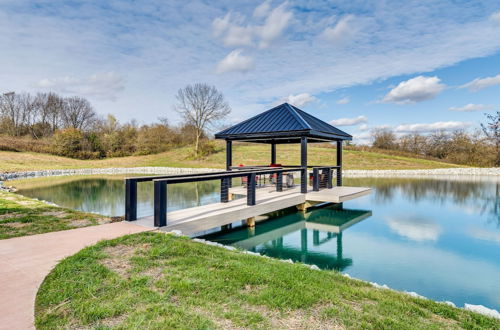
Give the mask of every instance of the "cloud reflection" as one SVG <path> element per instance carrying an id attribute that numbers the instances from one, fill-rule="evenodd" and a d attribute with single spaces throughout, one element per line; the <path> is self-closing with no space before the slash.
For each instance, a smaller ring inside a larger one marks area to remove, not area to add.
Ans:
<path id="1" fill-rule="evenodd" d="M 385 219 L 386 222 L 392 231 L 401 236 L 411 240 L 419 242 L 426 241 L 436 241 L 440 236 L 442 229 L 436 222 L 428 218 L 412 215 L 400 215 L 398 216 L 392 216 Z"/>

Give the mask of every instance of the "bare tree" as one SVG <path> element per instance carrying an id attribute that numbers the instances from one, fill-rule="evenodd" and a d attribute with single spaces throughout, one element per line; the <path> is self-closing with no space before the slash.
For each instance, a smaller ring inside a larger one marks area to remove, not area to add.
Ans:
<path id="1" fill-rule="evenodd" d="M 495 147 L 496 154 L 495 161 L 495 166 L 500 166 L 500 111 L 496 111 L 496 114 L 486 114 L 488 121 L 486 124 L 481 124 L 482 129 L 485 134 Z"/>
<path id="2" fill-rule="evenodd" d="M 92 123 L 92 121 L 96 118 L 96 114 L 91 105 L 86 99 L 79 97 L 72 97 L 65 99 L 62 115 L 63 123 L 66 128 L 74 128 L 78 129 L 83 130 L 87 129 Z"/>
<path id="3" fill-rule="evenodd" d="M 373 139 L 372 146 L 376 148 L 385 149 L 395 149 L 397 146 L 397 140 L 396 136 L 392 130 L 384 128 L 380 129 L 376 129 L 371 132 L 372 138 Z"/>
<path id="4" fill-rule="evenodd" d="M 199 155 L 199 148 L 200 138 L 209 127 L 227 116 L 231 111 L 231 109 L 225 100 L 223 94 L 217 90 L 215 86 L 211 86 L 203 83 L 198 83 L 193 85 L 189 85 L 179 90 L 176 96 L 177 101 L 176 110 L 183 118 L 186 124 L 191 125 L 195 128 L 196 137 L 195 138 L 195 154 Z"/>

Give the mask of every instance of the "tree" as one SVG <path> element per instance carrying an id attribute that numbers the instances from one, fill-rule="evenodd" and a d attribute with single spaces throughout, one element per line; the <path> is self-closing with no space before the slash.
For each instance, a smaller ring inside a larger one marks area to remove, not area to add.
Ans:
<path id="1" fill-rule="evenodd" d="M 488 121 L 486 124 L 481 124 L 482 129 L 485 134 L 495 147 L 496 154 L 495 161 L 495 166 L 500 166 L 500 111 L 496 111 L 496 114 L 486 114 Z"/>
<path id="2" fill-rule="evenodd" d="M 195 132 L 195 156 L 199 155 L 200 138 L 208 128 L 224 118 L 231 112 L 231 109 L 225 100 L 223 94 L 217 90 L 215 86 L 211 86 L 203 83 L 198 83 L 193 85 L 189 85 L 179 90 L 176 96 L 177 101 L 176 110 L 183 118 L 186 124 L 194 126 Z"/>
<path id="3" fill-rule="evenodd" d="M 65 99 L 62 115 L 63 122 L 65 128 L 73 128 L 81 130 L 86 130 L 92 123 L 96 118 L 96 114 L 91 105 L 86 99 L 79 97 L 72 97 Z"/>
<path id="4" fill-rule="evenodd" d="M 372 146 L 376 148 L 385 149 L 395 149 L 397 146 L 397 140 L 395 135 L 391 130 L 387 129 L 375 129 L 372 133 L 372 137 L 373 141 Z"/>

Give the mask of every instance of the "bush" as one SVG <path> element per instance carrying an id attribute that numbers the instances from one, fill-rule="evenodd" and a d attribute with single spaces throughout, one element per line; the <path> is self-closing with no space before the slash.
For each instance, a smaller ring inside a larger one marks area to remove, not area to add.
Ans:
<path id="1" fill-rule="evenodd" d="M 53 141 L 54 153 L 62 156 L 78 158 L 79 153 L 82 151 L 82 144 L 84 137 L 83 133 L 79 129 L 73 128 L 69 128 L 57 132 L 54 136 Z"/>

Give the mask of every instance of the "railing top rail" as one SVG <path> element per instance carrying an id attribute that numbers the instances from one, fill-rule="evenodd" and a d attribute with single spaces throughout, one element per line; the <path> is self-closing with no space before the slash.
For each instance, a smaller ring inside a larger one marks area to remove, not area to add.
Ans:
<path id="1" fill-rule="evenodd" d="M 138 182 L 153 181 L 159 179 L 177 178 L 190 177 L 194 177 L 198 176 L 222 174 L 231 173 L 235 173 L 232 171 L 227 171 L 223 170 L 225 171 L 218 171 L 210 172 L 198 173 L 176 174 L 166 175 L 148 176 L 132 177 L 128 177 L 124 179 L 127 180 L 134 180 Z M 256 171 L 260 169 L 256 169 L 246 168 L 245 171 Z"/>
<path id="2" fill-rule="evenodd" d="M 177 183 L 181 183 L 203 181 L 214 180 L 226 178 L 231 178 L 242 177 L 247 176 L 253 174 L 257 175 L 278 173 L 298 171 L 302 171 L 304 168 L 299 168 L 285 169 L 277 167 L 278 168 L 267 169 L 263 170 L 247 171 L 232 172 L 219 174 L 214 174 L 212 173 L 204 175 L 187 177 L 177 177 L 165 178 L 153 180 L 155 182 Z"/>

